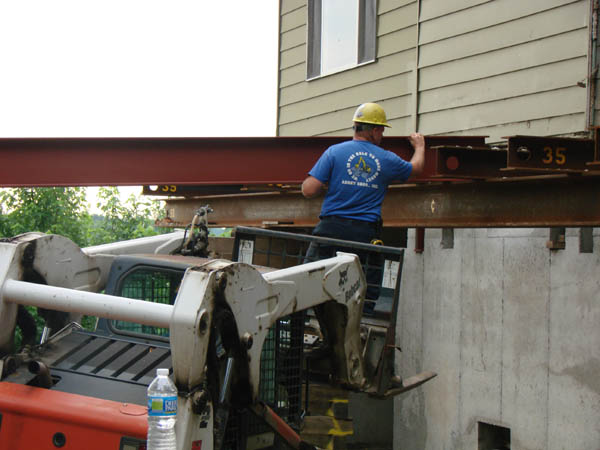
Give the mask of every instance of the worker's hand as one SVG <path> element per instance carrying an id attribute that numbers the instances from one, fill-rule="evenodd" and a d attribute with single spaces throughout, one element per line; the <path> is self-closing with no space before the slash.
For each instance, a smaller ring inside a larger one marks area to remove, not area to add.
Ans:
<path id="1" fill-rule="evenodd" d="M 420 148 L 424 148 L 425 143 L 425 139 L 423 135 L 419 133 L 413 133 L 409 136 L 409 140 L 414 149 Z"/>
<path id="2" fill-rule="evenodd" d="M 409 140 L 414 149 L 414 153 L 410 161 L 412 165 L 411 178 L 413 178 L 419 175 L 423 172 L 425 164 L 425 139 L 423 135 L 419 133 L 413 133 L 409 136 Z"/>

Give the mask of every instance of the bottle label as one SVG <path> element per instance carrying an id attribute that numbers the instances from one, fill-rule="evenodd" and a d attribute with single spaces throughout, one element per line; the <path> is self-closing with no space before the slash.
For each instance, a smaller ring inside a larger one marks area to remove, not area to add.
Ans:
<path id="1" fill-rule="evenodd" d="M 148 397 L 148 416 L 175 416 L 177 413 L 177 396 L 172 396 L 168 397 Z"/>

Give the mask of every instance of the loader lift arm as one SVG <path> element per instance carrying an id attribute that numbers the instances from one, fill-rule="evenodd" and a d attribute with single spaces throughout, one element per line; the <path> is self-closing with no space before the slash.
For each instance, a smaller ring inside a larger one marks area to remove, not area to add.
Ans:
<path id="1" fill-rule="evenodd" d="M 231 378 L 231 391 L 237 391 L 241 384 L 250 389 L 246 401 L 248 408 L 258 404 L 260 352 L 269 328 L 280 317 L 327 302 L 336 302 L 348 311 L 342 316 L 329 318 L 345 331 L 345 338 L 334 346 L 334 378 L 349 388 L 359 390 L 366 387 L 358 329 L 366 285 L 358 258 L 354 255 L 341 253 L 330 259 L 262 274 L 250 265 L 220 260 L 189 268 L 185 274 L 174 305 L 163 305 L 91 292 L 100 289 L 103 281 L 96 263 L 109 257 L 100 254 L 90 255 L 73 251 L 68 258 L 64 257 L 64 238 L 42 235 L 0 244 L 0 318 L 4 332 L 1 343 L 8 346 L 15 326 L 17 304 L 49 308 L 74 314 L 86 314 L 170 328 L 174 377 L 180 393 L 177 428 L 178 448 L 191 448 L 192 443 L 201 440 L 204 448 L 214 449 L 215 401 L 208 391 L 211 366 L 207 358 L 214 349 L 215 325 L 221 315 L 227 314 L 234 319 L 235 327 L 219 328 L 231 347 L 236 375 Z M 26 250 L 34 242 L 36 247 L 37 266 L 48 285 L 22 281 L 22 259 Z M 73 273 L 71 277 L 53 277 L 53 273 Z M 231 337 L 232 330 L 238 333 Z"/>

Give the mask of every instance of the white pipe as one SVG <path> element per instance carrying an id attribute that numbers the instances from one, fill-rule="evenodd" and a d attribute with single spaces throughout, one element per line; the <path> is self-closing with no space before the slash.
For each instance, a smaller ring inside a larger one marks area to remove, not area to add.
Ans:
<path id="1" fill-rule="evenodd" d="M 106 254 L 118 255 L 142 253 L 146 253 L 150 254 L 157 253 L 166 254 L 173 250 L 180 245 L 184 235 L 183 230 L 171 233 L 116 242 L 88 247 L 82 249 L 83 252 L 89 255 Z"/>
<path id="2" fill-rule="evenodd" d="M 156 303 L 133 299 L 51 286 L 14 280 L 6 280 L 2 290 L 3 301 L 56 310 L 83 314 L 111 319 L 129 321 L 157 327 L 169 327 L 173 309 L 172 305 Z"/>
<path id="3" fill-rule="evenodd" d="M 300 277 L 304 277 L 308 274 L 319 272 L 319 276 L 337 266 L 341 264 L 349 264 L 353 263 L 356 257 L 352 254 L 341 252 L 336 252 L 336 256 L 299 265 L 264 273 L 262 275 L 265 280 L 266 281 L 271 283 L 279 281 L 295 281 Z"/>

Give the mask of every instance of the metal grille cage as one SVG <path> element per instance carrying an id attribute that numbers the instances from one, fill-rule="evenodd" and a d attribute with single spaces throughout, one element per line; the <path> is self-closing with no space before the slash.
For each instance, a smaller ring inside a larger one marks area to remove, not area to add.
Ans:
<path id="1" fill-rule="evenodd" d="M 173 304 L 184 272 L 179 271 L 150 268 L 145 268 L 141 267 L 123 277 L 119 287 L 119 295 L 129 298 L 148 301 L 155 303 Z M 164 328 L 151 326 L 130 322 L 118 320 L 114 320 L 110 322 L 116 330 L 147 335 L 169 337 L 169 328 Z"/>
<path id="2" fill-rule="evenodd" d="M 358 254 L 367 280 L 367 297 L 363 311 L 363 316 L 376 321 L 380 318 L 387 320 L 391 318 L 394 302 L 396 302 L 404 253 L 403 249 L 319 237 L 307 235 L 248 227 L 236 227 L 232 259 L 240 262 L 280 269 L 334 256 L 337 251 Z M 308 386 L 309 380 L 304 368 L 304 348 L 306 312 L 302 311 L 279 320 L 274 328 L 269 334 L 269 340 L 264 344 L 261 360 L 261 372 L 260 393 L 261 399 L 270 406 L 291 425 L 300 425 L 302 414 L 302 384 Z M 259 433 L 261 424 L 254 428 L 246 423 L 249 434 Z M 308 388 L 304 400 L 308 405 Z"/>
<path id="3" fill-rule="evenodd" d="M 403 249 L 351 242 L 292 233 L 245 227 L 237 227 L 235 234 L 232 260 L 277 269 L 294 266 L 313 260 L 334 256 L 336 251 L 343 251 L 359 255 L 367 279 L 368 287 L 363 316 L 375 319 L 379 317 L 389 318 L 393 303 L 397 298 L 399 279 L 403 258 Z M 302 311 L 278 320 L 270 329 L 261 354 L 259 398 L 293 427 L 301 424 L 303 401 L 308 402 L 307 395 L 302 395 L 303 384 L 308 385 L 304 364 L 306 312 Z M 156 302 L 173 304 L 183 275 L 183 270 L 141 266 L 137 266 L 120 277 L 116 295 Z M 230 411 L 223 445 L 223 449 L 245 448 L 247 440 L 262 436 L 267 436 L 272 432 L 265 423 L 247 411 Z M 167 329 L 120 321 L 110 321 L 114 331 L 143 337 L 149 334 L 160 339 L 168 339 L 169 333 Z M 315 258 L 306 256 L 310 245 L 316 246 Z M 266 448 L 266 444 L 255 448 Z"/>
<path id="4" fill-rule="evenodd" d="M 302 367 L 304 315 L 300 312 L 279 320 L 270 329 L 262 348 L 260 370 L 259 396 L 260 400 L 267 404 L 281 417 L 288 423 L 299 426 L 302 401 Z M 245 448 L 245 441 L 248 437 L 257 436 L 271 432 L 270 428 L 260 419 L 247 411 L 232 411 L 229 418 L 223 449 L 234 450 L 238 448 Z"/>
<path id="5" fill-rule="evenodd" d="M 303 334 L 303 313 L 297 313 L 280 320 L 270 329 L 262 349 L 259 391 L 259 398 L 273 409 L 289 423 L 299 423 L 301 406 Z M 183 276 L 183 271 L 151 268 L 138 266 L 121 278 L 117 291 L 120 296 L 158 303 L 173 304 Z M 240 443 L 249 436 L 256 436 L 270 431 L 267 425 L 261 420 L 245 411 L 231 411 L 223 444 L 224 449 L 236 449 Z M 134 335 L 147 335 L 169 337 L 169 329 L 144 325 L 136 323 L 117 320 L 112 320 L 111 325 L 116 331 Z"/>
<path id="6" fill-rule="evenodd" d="M 391 311 L 394 292 L 402 266 L 404 249 L 307 235 L 248 227 L 236 227 L 233 253 L 233 258 L 238 261 L 280 269 L 335 256 L 337 251 L 353 253 L 358 255 L 367 280 L 367 291 L 363 315 L 368 317 L 382 315 L 388 317 Z M 309 246 L 313 247 L 309 253 Z"/>

